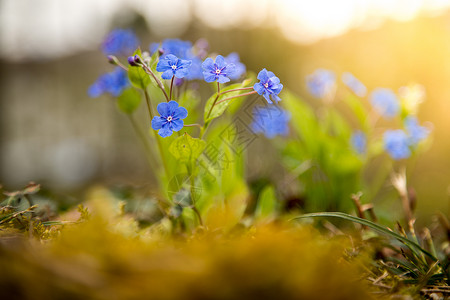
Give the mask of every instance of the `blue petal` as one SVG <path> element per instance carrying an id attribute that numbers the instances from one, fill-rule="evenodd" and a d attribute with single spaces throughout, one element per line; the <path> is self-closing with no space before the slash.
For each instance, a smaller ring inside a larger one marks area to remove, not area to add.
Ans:
<path id="1" fill-rule="evenodd" d="M 224 75 L 220 74 L 219 73 L 218 80 L 216 80 L 220 83 L 225 83 L 230 81 L 230 79 Z"/>
<path id="2" fill-rule="evenodd" d="M 171 79 L 173 77 L 174 73 L 172 69 L 171 68 L 167 70 L 160 76 L 164 79 Z"/>
<path id="3" fill-rule="evenodd" d="M 270 77 L 270 82 L 271 80 L 272 84 L 277 85 L 280 83 L 280 79 L 278 77 L 274 76 Z"/>
<path id="4" fill-rule="evenodd" d="M 168 112 L 169 116 L 172 116 L 173 117 L 175 113 L 177 108 L 178 108 L 178 103 L 176 101 L 172 100 L 168 102 Z"/>
<path id="5" fill-rule="evenodd" d="M 226 63 L 224 57 L 220 55 L 219 54 L 216 58 L 215 63 L 219 69 L 221 69 L 225 67 L 226 67 Z"/>
<path id="6" fill-rule="evenodd" d="M 170 123 L 166 123 L 159 131 L 158 134 L 162 137 L 164 138 L 165 137 L 171 136 L 173 132 L 170 125 L 168 124 Z"/>
<path id="7" fill-rule="evenodd" d="M 177 69 L 174 74 L 176 78 L 183 78 L 189 74 L 189 69 L 185 68 L 180 68 L 182 69 Z"/>
<path id="8" fill-rule="evenodd" d="M 174 112 L 173 118 L 178 119 L 183 119 L 187 117 L 188 113 L 188 111 L 183 107 L 179 107 L 175 109 L 175 114 Z"/>
<path id="9" fill-rule="evenodd" d="M 167 118 L 169 115 L 169 104 L 165 102 L 163 102 L 157 105 L 157 110 L 161 117 Z"/>
<path id="10" fill-rule="evenodd" d="M 167 122 L 165 118 L 158 116 L 156 116 L 152 119 L 151 124 L 152 129 L 157 130 L 161 129 L 163 125 Z"/>
<path id="11" fill-rule="evenodd" d="M 165 58 L 168 62 L 169 63 L 176 64 L 178 60 L 178 56 L 177 58 L 176 56 L 172 54 L 169 54 L 165 56 Z"/>
<path id="12" fill-rule="evenodd" d="M 180 68 L 186 68 L 190 66 L 191 66 L 192 62 L 192 60 L 180 60 L 179 65 Z"/>
<path id="13" fill-rule="evenodd" d="M 257 78 L 258 79 L 262 82 L 267 82 L 269 78 L 267 74 L 267 70 L 265 68 L 259 72 Z"/>
<path id="14" fill-rule="evenodd" d="M 274 101 L 277 102 L 281 101 L 281 99 L 278 95 L 274 94 L 271 95 L 273 96 L 271 96 Z"/>
<path id="15" fill-rule="evenodd" d="M 170 123 L 172 123 L 172 127 L 173 131 L 179 132 L 177 131 L 179 131 L 184 127 L 184 123 L 182 119 L 181 121 L 180 119 L 178 120 L 174 120 Z"/>
<path id="16" fill-rule="evenodd" d="M 256 92 L 260 95 L 262 95 L 265 89 L 262 83 L 258 82 L 259 83 L 255 83 L 253 87 Z"/>
<path id="17" fill-rule="evenodd" d="M 99 84 L 95 83 L 89 87 L 88 92 L 89 97 L 94 98 L 98 97 L 104 92 L 102 88 Z"/>
<path id="18" fill-rule="evenodd" d="M 236 68 L 235 64 L 228 64 L 225 68 L 224 70 L 226 75 L 229 76 L 231 76 L 236 72 Z"/>
<path id="19" fill-rule="evenodd" d="M 156 71 L 161 72 L 163 72 L 170 68 L 168 61 L 165 59 L 160 59 L 156 67 Z"/>
<path id="20" fill-rule="evenodd" d="M 214 60 L 213 62 L 212 58 L 207 58 L 202 64 L 202 68 L 206 71 L 215 70 L 214 65 Z"/>
<path id="21" fill-rule="evenodd" d="M 204 80 L 207 82 L 212 82 L 216 80 L 216 75 L 211 73 L 212 72 L 203 72 Z"/>
<path id="22" fill-rule="evenodd" d="M 283 85 L 282 84 L 278 84 L 278 85 L 272 88 L 273 93 L 275 94 L 279 94 L 283 88 Z"/>
<path id="23" fill-rule="evenodd" d="M 269 95 L 270 95 L 266 90 L 263 95 L 264 99 L 265 98 L 269 104 L 273 104 L 273 102 L 271 100 Z"/>
<path id="24" fill-rule="evenodd" d="M 274 73 L 270 71 L 267 71 L 267 75 L 269 78 L 276 77 Z"/>

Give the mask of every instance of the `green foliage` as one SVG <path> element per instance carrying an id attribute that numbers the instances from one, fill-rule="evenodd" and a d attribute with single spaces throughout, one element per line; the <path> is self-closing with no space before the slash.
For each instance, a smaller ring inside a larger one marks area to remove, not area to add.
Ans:
<path id="1" fill-rule="evenodd" d="M 129 88 L 125 90 L 124 90 L 120 96 L 118 98 L 117 104 L 119 109 L 124 113 L 127 114 L 131 114 L 139 107 L 141 100 L 141 96 L 139 92 L 135 89 L 133 88 Z"/>
<path id="2" fill-rule="evenodd" d="M 137 87 L 135 88 L 143 89 L 143 90 L 149 85 L 151 81 L 149 76 L 142 68 L 138 67 L 129 67 L 128 74 L 128 76 L 133 86 Z M 141 58 L 142 57 L 142 53 L 139 47 L 133 54 L 134 55 L 138 54 Z"/>
<path id="3" fill-rule="evenodd" d="M 266 186 L 261 192 L 259 196 L 257 206 L 254 215 L 257 220 L 270 220 L 274 218 L 276 214 L 277 210 L 277 201 L 275 193 L 275 190 L 273 186 Z"/>
<path id="4" fill-rule="evenodd" d="M 228 107 L 233 101 L 244 101 L 245 97 L 238 98 L 223 102 L 219 103 L 221 101 L 227 98 L 234 97 L 245 93 L 245 90 L 236 91 L 230 92 L 223 94 L 224 92 L 235 89 L 247 87 L 252 84 L 253 80 L 251 79 L 245 79 L 242 83 L 238 83 L 230 85 L 225 88 L 221 89 L 221 94 L 215 93 L 207 100 L 205 107 L 204 114 L 204 118 L 205 124 L 209 124 L 212 120 L 222 115 Z"/>
<path id="5" fill-rule="evenodd" d="M 284 162 L 288 170 L 294 172 L 306 161 L 311 166 L 300 175 L 299 179 L 304 186 L 304 192 L 306 196 L 306 210 L 311 211 L 349 211 L 351 207 L 350 195 L 360 189 L 360 173 L 363 161 L 350 147 L 349 142 L 351 133 L 350 124 L 336 111 L 331 109 L 322 111 L 321 118 L 317 117 L 312 108 L 290 92 L 285 92 L 283 99 L 283 104 L 292 115 L 291 123 L 295 136 L 299 138 L 290 140 L 282 150 Z"/>
<path id="6" fill-rule="evenodd" d="M 206 142 L 200 139 L 196 138 L 192 138 L 189 134 L 185 133 L 174 141 L 172 143 L 169 148 L 170 153 L 180 162 L 185 163 L 191 163 L 195 161 L 200 155 L 203 151 L 206 145 Z"/>

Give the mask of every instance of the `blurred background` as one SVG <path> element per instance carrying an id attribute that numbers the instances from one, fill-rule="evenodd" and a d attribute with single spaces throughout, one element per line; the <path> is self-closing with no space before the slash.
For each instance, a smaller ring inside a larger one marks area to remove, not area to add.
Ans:
<path id="1" fill-rule="evenodd" d="M 87 97 L 87 89 L 99 75 L 112 69 L 99 49 L 103 37 L 113 28 L 132 28 L 141 39 L 142 48 L 147 49 L 149 44 L 167 38 L 179 38 L 193 41 L 206 37 L 212 51 L 225 55 L 237 51 L 248 70 L 257 71 L 264 67 L 274 72 L 286 87 L 300 95 L 313 105 L 315 101 L 306 91 L 305 76 L 320 68 L 332 69 L 338 76 L 345 71 L 351 72 L 371 90 L 376 87 L 387 87 L 397 91 L 402 86 L 417 82 L 425 86 L 427 98 L 420 108 L 419 121 L 433 123 L 432 145 L 417 161 L 409 183 L 417 190 L 419 215 L 426 218 L 437 211 L 450 214 L 449 196 L 450 190 L 450 84 L 450 1 L 438 0 L 317 0 L 313 1 L 301 0 L 72 0 L 0 0 L 0 183 L 8 190 L 22 187 L 32 180 L 61 193 L 75 193 L 94 183 L 141 185 L 152 180 L 139 144 L 128 120 L 117 111 L 113 100 L 105 96 L 95 99 Z M 256 166 L 250 175 L 264 176 L 271 173 L 270 169 Z M 261 151 L 256 142 L 248 151 Z"/>

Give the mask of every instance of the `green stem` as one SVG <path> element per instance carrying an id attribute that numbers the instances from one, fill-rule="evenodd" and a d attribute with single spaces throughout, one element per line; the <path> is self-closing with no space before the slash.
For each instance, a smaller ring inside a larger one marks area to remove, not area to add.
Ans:
<path id="1" fill-rule="evenodd" d="M 238 88 L 224 91 L 220 93 L 219 94 L 221 95 L 232 92 L 246 90 L 250 90 L 254 88 L 252 87 L 246 87 L 244 88 Z"/>
<path id="2" fill-rule="evenodd" d="M 172 93 L 174 80 L 174 76 L 172 76 L 170 87 L 169 98 L 170 99 L 172 100 Z"/>
<path id="3" fill-rule="evenodd" d="M 152 151 L 149 143 L 142 129 L 138 124 L 134 118 L 133 115 L 129 114 L 126 116 L 128 116 L 134 130 L 138 136 L 141 141 L 143 146 L 144 146 L 145 151 L 147 160 L 151 169 L 153 167 L 157 164 L 156 163 L 153 159 Z"/>
<path id="4" fill-rule="evenodd" d="M 169 102 L 170 101 L 169 96 L 168 96 L 162 83 L 156 76 L 148 66 L 144 63 L 143 62 L 142 66 L 144 70 L 147 74 L 152 76 L 155 81 L 160 89 L 161 89 L 165 97 L 167 102 Z"/>
<path id="5" fill-rule="evenodd" d="M 203 128 L 203 126 L 199 124 L 195 123 L 196 124 L 187 124 L 183 126 L 185 127 L 196 127 Z"/>
<path id="6" fill-rule="evenodd" d="M 205 120 L 207 120 L 212 112 L 213 109 L 216 104 L 217 101 L 220 95 L 220 85 L 218 81 L 217 84 L 217 94 L 215 99 L 209 111 Z"/>
<path id="7" fill-rule="evenodd" d="M 147 105 L 148 111 L 150 118 L 150 123 L 153 119 L 153 113 L 152 113 L 150 97 L 148 93 L 147 89 L 144 89 L 144 93 Z"/>
<path id="8" fill-rule="evenodd" d="M 195 213 L 196 214 L 200 225 L 203 226 L 203 221 L 200 212 L 196 206 L 195 203 L 194 195 L 194 191 L 195 179 L 193 175 L 193 166 L 189 166 L 189 163 L 187 163 L 186 166 L 188 171 L 188 175 L 190 180 L 190 194 L 192 202 L 192 206 L 191 207 L 192 209 Z"/>
<path id="9" fill-rule="evenodd" d="M 165 174 L 169 179 L 169 170 L 165 157 L 164 150 L 162 146 L 160 138 L 152 128 L 151 132 L 153 133 L 154 137 L 156 140 L 158 148 L 162 162 Z M 150 119 L 150 124 L 152 120 L 153 119 L 153 115 L 151 107 L 151 100 L 149 95 L 146 89 L 144 89 L 144 93 L 146 100 L 149 115 Z"/>
<path id="10" fill-rule="evenodd" d="M 223 99 L 222 100 L 217 102 L 218 103 L 213 103 L 216 105 L 229 100 L 240 97 L 251 95 L 257 93 L 256 91 L 251 91 L 253 92 L 250 92 L 234 96 Z"/>

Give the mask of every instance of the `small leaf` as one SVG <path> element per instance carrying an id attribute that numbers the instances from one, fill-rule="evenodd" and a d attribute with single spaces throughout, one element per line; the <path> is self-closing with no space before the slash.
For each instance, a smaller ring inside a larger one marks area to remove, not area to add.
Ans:
<path id="1" fill-rule="evenodd" d="M 212 95 L 207 101 L 205 107 L 205 111 L 204 118 L 206 123 L 210 122 L 213 119 L 221 116 L 233 100 L 238 99 L 243 102 L 243 98 L 237 98 L 217 104 L 219 102 L 224 99 L 228 98 L 249 92 L 250 90 L 241 90 L 222 94 L 218 96 L 217 92 Z M 254 80 L 247 79 L 240 83 L 234 84 L 227 87 L 221 90 L 222 93 L 226 91 L 245 87 L 249 86 Z"/>
<path id="2" fill-rule="evenodd" d="M 134 67 L 130 66 L 128 70 L 128 76 L 133 86 L 137 88 L 144 89 L 149 85 L 151 81 L 149 75 L 144 71 L 142 67 Z M 140 49 L 139 48 L 132 54 L 134 55 L 138 54 L 141 58 L 142 54 Z"/>
<path id="3" fill-rule="evenodd" d="M 178 138 L 169 146 L 169 151 L 174 157 L 182 162 L 192 162 L 196 160 L 200 155 L 203 151 L 206 145 L 206 142 L 202 140 L 197 138 L 193 138 L 186 133 Z"/>
<path id="4" fill-rule="evenodd" d="M 120 110 L 126 114 L 130 114 L 134 112 L 139 106 L 141 100 L 141 96 L 137 90 L 133 88 L 130 88 L 126 90 L 118 97 L 118 101 L 117 104 Z"/>
<path id="5" fill-rule="evenodd" d="M 276 209 L 276 198 L 275 191 L 273 187 L 274 186 L 266 186 L 261 192 L 259 196 L 258 203 L 255 212 L 255 218 L 260 219 L 269 219 L 274 216 Z"/>

